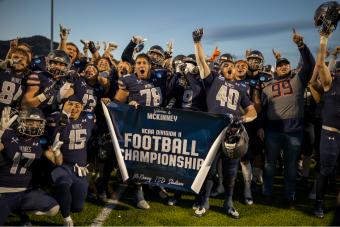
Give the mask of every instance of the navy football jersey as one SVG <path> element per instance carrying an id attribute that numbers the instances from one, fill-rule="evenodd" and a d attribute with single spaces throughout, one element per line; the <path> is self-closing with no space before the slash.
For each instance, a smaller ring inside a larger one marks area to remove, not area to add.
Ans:
<path id="1" fill-rule="evenodd" d="M 207 95 L 206 100 L 207 104 L 208 112 L 218 114 L 231 114 L 235 116 L 240 116 L 240 107 L 245 109 L 252 104 L 247 94 L 247 86 L 239 81 L 227 81 L 223 76 L 211 74 L 203 80 L 205 87 Z"/>
<path id="2" fill-rule="evenodd" d="M 191 74 L 187 74 L 185 77 L 180 74 L 175 73 L 171 79 L 167 89 L 167 96 L 170 100 L 170 98 L 175 98 L 175 103 L 174 108 L 193 110 L 199 111 L 204 109 L 205 99 L 205 95 L 203 87 L 203 83 L 198 74 L 195 75 Z"/>
<path id="3" fill-rule="evenodd" d="M 21 99 L 25 90 L 24 80 L 24 76 L 20 75 L 20 76 L 17 75 L 11 71 L 5 71 L 1 70 L 0 73 L 0 117 L 2 114 L 2 110 L 3 110 L 5 106 L 9 106 L 13 108 L 17 108 L 20 104 Z"/>
<path id="4" fill-rule="evenodd" d="M 265 84 L 272 80 L 272 75 L 268 73 L 264 72 L 259 72 L 255 77 L 251 77 L 247 76 L 245 80 L 244 80 L 247 85 L 249 86 L 249 90 L 248 93 L 251 98 L 253 95 L 254 90 L 259 90 L 261 94 L 261 90 L 264 88 Z"/>
<path id="5" fill-rule="evenodd" d="M 150 78 L 146 80 L 140 79 L 139 80 L 135 74 L 129 74 L 122 76 L 119 80 L 119 87 L 129 92 L 128 102 L 135 101 L 144 106 L 162 106 L 165 96 L 166 88 L 167 74 L 165 74 L 166 70 L 161 70 L 156 72 L 154 71 L 151 73 Z"/>
<path id="6" fill-rule="evenodd" d="M 63 141 L 63 145 L 60 149 L 63 155 L 63 163 L 73 166 L 77 163 L 80 166 L 85 166 L 87 163 L 87 143 L 91 135 L 93 127 L 94 127 L 95 119 L 94 115 L 90 113 L 82 113 L 77 120 L 71 120 L 66 124 L 61 124 L 61 116 L 59 112 L 55 112 L 50 116 L 55 119 L 56 124 L 55 126 L 55 130 L 53 134 L 54 136 L 51 140 L 52 142 L 55 136 L 59 132 L 60 134 L 60 141 Z"/>
<path id="7" fill-rule="evenodd" d="M 322 110 L 322 124 L 327 126 L 336 128 L 340 130 L 340 75 L 338 74 L 333 77 L 332 86 L 330 90 L 324 93 L 323 98 L 324 104 Z"/>
<path id="8" fill-rule="evenodd" d="M 75 94 L 82 98 L 83 103 L 85 112 L 93 112 L 98 103 L 98 100 L 103 97 L 105 92 L 105 88 L 103 87 L 98 83 L 97 83 L 93 86 L 92 86 L 87 83 L 85 78 L 81 77 L 78 78 L 78 79 L 74 81 L 74 86 Z"/>
<path id="9" fill-rule="evenodd" d="M 35 160 L 40 158 L 43 152 L 42 146 L 46 144 L 46 141 L 38 137 L 32 137 L 24 136 L 11 129 L 6 129 L 0 142 L 4 145 L 4 149 L 0 153 L 0 187 L 6 187 L 14 190 L 16 189 L 19 191 L 23 190 L 29 187 L 31 182 L 32 177 L 32 173 L 30 167 Z"/>
<path id="10" fill-rule="evenodd" d="M 38 108 L 42 109 L 45 114 L 51 113 L 52 112 L 58 109 L 57 96 L 58 89 L 60 88 L 59 81 L 53 79 L 49 73 L 44 71 L 40 71 L 42 72 L 34 72 L 30 75 L 28 77 L 27 82 L 27 86 L 37 86 L 40 88 L 39 89 L 35 95 L 35 96 L 40 94 L 47 88 L 51 86 L 54 86 L 52 91 L 53 95 L 49 98 L 47 99 L 38 106 Z"/>

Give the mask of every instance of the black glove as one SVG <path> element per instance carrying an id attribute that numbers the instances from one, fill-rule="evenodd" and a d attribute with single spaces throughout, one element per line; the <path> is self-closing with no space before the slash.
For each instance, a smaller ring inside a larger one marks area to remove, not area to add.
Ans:
<path id="1" fill-rule="evenodd" d="M 203 28 L 199 28 L 201 29 L 198 29 L 194 31 L 193 32 L 192 34 L 194 42 L 200 42 L 201 39 L 203 35 Z"/>
<path id="2" fill-rule="evenodd" d="M 43 94 L 45 95 L 46 99 L 47 99 L 51 98 L 54 94 L 55 93 L 55 89 L 57 82 L 58 81 L 54 81 L 50 86 L 44 89 Z"/>
<path id="3" fill-rule="evenodd" d="M 89 49 L 92 54 L 96 52 L 97 50 L 94 42 L 92 41 L 90 41 L 88 45 L 89 45 Z"/>
<path id="4" fill-rule="evenodd" d="M 140 43 L 142 44 L 138 44 L 134 49 L 136 53 L 138 53 L 143 50 L 144 46 L 144 43 Z"/>
<path id="5" fill-rule="evenodd" d="M 171 53 L 167 51 L 165 51 L 165 59 L 173 58 L 172 57 L 172 53 Z"/>

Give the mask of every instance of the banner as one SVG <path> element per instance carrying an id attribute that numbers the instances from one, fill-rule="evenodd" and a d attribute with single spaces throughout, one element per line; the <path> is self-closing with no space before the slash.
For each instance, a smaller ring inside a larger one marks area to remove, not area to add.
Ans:
<path id="1" fill-rule="evenodd" d="M 220 146 L 220 142 L 224 134 L 224 129 L 229 122 L 228 116 L 216 115 L 199 112 L 187 111 L 172 109 L 140 106 L 136 107 L 115 102 L 112 102 L 106 106 L 102 103 L 103 109 L 108 124 L 120 171 L 124 182 L 128 179 L 179 190 L 199 192 L 216 154 Z"/>

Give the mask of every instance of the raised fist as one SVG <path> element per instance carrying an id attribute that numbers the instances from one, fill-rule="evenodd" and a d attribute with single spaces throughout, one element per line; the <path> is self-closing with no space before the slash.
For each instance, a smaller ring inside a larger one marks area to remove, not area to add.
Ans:
<path id="1" fill-rule="evenodd" d="M 199 28 L 201 29 L 198 29 L 194 31 L 193 32 L 192 34 L 194 42 L 200 42 L 200 41 L 203 36 L 203 28 Z"/>
<path id="2" fill-rule="evenodd" d="M 140 36 L 133 36 L 132 38 L 132 42 L 136 44 L 137 45 L 139 45 L 145 42 L 146 41 L 148 40 Z"/>
<path id="3" fill-rule="evenodd" d="M 97 50 L 95 43 L 93 41 L 89 41 L 88 45 L 89 49 L 92 54 L 96 52 Z"/>

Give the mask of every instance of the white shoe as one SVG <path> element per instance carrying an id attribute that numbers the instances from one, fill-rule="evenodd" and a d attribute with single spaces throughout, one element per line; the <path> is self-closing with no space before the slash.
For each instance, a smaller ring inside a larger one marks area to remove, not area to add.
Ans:
<path id="1" fill-rule="evenodd" d="M 64 218 L 64 222 L 63 226 L 72 227 L 74 226 L 74 224 L 72 219 L 68 220 L 65 220 Z"/>
<path id="2" fill-rule="evenodd" d="M 148 210 L 146 209 L 150 209 L 150 205 L 148 204 L 146 200 L 142 200 L 138 202 L 137 205 L 138 208 Z"/>
<path id="3" fill-rule="evenodd" d="M 239 214 L 235 208 L 231 207 L 229 209 L 228 207 L 226 214 L 227 212 L 227 215 L 235 219 L 239 219 Z"/>
<path id="4" fill-rule="evenodd" d="M 204 207 L 201 207 L 197 209 L 194 211 L 196 217 L 201 217 L 205 215 L 207 211 Z"/>
<path id="5" fill-rule="evenodd" d="M 253 199 L 251 198 L 245 198 L 245 204 L 248 205 L 252 205 L 253 203 Z"/>
<path id="6" fill-rule="evenodd" d="M 170 198 L 167 203 L 169 206 L 173 206 L 177 204 L 178 200 L 175 198 Z"/>

